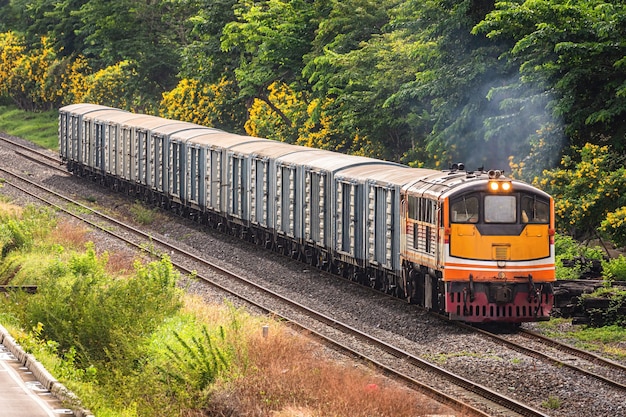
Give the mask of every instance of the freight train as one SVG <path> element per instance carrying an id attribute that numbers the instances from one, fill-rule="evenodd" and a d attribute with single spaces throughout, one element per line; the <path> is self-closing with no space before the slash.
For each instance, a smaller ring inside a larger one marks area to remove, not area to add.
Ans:
<path id="1" fill-rule="evenodd" d="M 221 130 L 82 102 L 59 109 L 59 153 L 68 170 L 189 218 L 321 268 L 465 322 L 520 322 L 548 320 L 553 306 L 554 256 L 554 201 L 548 194 L 528 184 L 507 177 L 497 170 L 468 171 L 459 163 L 444 171 L 414 168 L 391 162 L 293 145 L 266 139 L 229 133 Z"/>

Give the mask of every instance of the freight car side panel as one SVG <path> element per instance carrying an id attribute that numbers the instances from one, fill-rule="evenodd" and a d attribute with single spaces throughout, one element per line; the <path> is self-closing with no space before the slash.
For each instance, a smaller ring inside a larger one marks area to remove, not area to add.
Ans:
<path id="1" fill-rule="evenodd" d="M 326 174 L 322 172 L 317 172 L 308 170 L 304 173 L 305 177 L 305 186 L 304 197 L 305 201 L 304 220 L 304 237 L 307 242 L 322 244 L 324 238 L 326 219 L 325 213 L 326 191 Z"/>
<path id="2" fill-rule="evenodd" d="M 292 166 L 282 165 L 277 169 L 276 176 L 277 191 L 276 202 L 276 230 L 280 233 L 291 237 L 295 236 L 296 227 L 295 210 L 296 197 L 298 190 L 296 167 Z"/>
<path id="3" fill-rule="evenodd" d="M 250 198 L 250 219 L 253 224 L 257 224 L 263 227 L 267 227 L 267 205 L 268 201 L 267 197 L 268 187 L 269 164 L 267 158 L 254 158 L 251 165 L 251 178 L 250 182 L 252 187 Z"/>
<path id="4" fill-rule="evenodd" d="M 367 230 L 367 244 L 368 260 L 371 264 L 383 267 L 392 270 L 398 268 L 397 262 L 394 262 L 394 257 L 398 254 L 399 248 L 399 216 L 395 213 L 399 213 L 399 192 L 396 187 L 386 186 L 382 186 L 375 183 L 370 183 L 368 189 Z"/>
<path id="5" fill-rule="evenodd" d="M 440 215 L 441 207 L 437 201 L 427 196 L 420 195 L 412 193 L 405 196 L 406 212 L 402 241 L 404 245 L 402 249 L 403 257 L 407 260 L 415 264 L 434 269 L 438 269 L 440 231 Z"/>

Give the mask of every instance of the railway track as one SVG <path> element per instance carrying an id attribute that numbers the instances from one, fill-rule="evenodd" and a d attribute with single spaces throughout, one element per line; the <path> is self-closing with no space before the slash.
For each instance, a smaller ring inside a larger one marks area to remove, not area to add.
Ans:
<path id="1" fill-rule="evenodd" d="M 494 415 L 546 416 L 541 412 L 533 409 L 507 396 L 500 394 L 481 385 L 454 374 L 417 356 L 297 302 L 291 300 L 242 276 L 229 271 L 196 255 L 126 224 L 39 184 L 15 172 L 0 168 L 0 173 L 11 178 L 6 183 L 58 210 L 82 220 L 91 226 L 116 237 L 141 250 L 145 250 L 147 244 L 158 245 L 160 251 L 178 255 L 172 258 L 173 264 L 185 274 L 192 274 L 222 291 L 242 299 L 247 303 L 267 313 L 284 320 L 350 356 L 355 356 L 378 368 L 383 372 L 404 382 L 415 389 L 467 415 L 487 416 Z M 284 305 L 280 310 L 268 307 L 263 303 L 254 300 L 266 300 L 269 296 Z M 110 225 L 102 226 L 102 220 L 115 224 L 115 229 L 122 232 L 115 232 Z M 235 287 L 224 285 L 226 281 L 240 283 Z M 86 212 L 100 219 L 96 221 L 87 218 Z M 222 279 L 216 280 L 216 275 L 221 275 Z M 429 381 L 428 385 L 418 381 Z M 353 340 L 347 344 L 346 339 Z"/>
<path id="2" fill-rule="evenodd" d="M 424 392 L 442 402 L 463 410 L 469 415 L 546 415 L 509 398 L 512 402 L 505 406 L 506 397 L 468 379 L 456 376 L 451 376 L 449 371 L 401 348 L 395 347 L 389 343 L 367 335 L 322 313 L 318 314 L 305 306 L 295 303 L 290 305 L 289 300 L 282 300 L 286 307 L 279 310 L 253 301 L 249 302 L 263 311 L 285 319 L 300 326 L 330 344 L 352 356 L 357 356 L 378 367 L 385 372 L 412 385 L 416 390 Z M 187 273 L 194 271 L 202 271 L 198 275 L 222 286 L 221 291 L 233 293 L 238 297 L 263 300 L 269 298 L 280 299 L 280 295 L 266 288 L 260 288 L 252 281 L 244 277 L 236 277 L 216 266 L 199 259 L 189 260 L 196 256 L 184 250 L 169 246 L 167 242 L 162 242 L 138 230 L 124 226 L 115 226 L 125 228 L 122 238 L 126 240 L 128 234 L 140 234 L 138 240 L 127 243 L 145 249 L 147 243 L 159 245 L 161 251 L 172 253 L 187 259 L 175 262 L 179 268 Z M 65 199 L 54 204 L 59 208 L 79 206 L 77 218 L 86 218 L 85 211 L 91 209 L 78 202 Z M 608 377 L 605 381 L 590 374 L 600 374 L 613 372 L 599 372 L 595 361 L 596 368 L 588 371 L 587 376 L 599 379 L 604 384 L 612 385 L 614 389 L 623 390 L 621 383 L 613 384 Z M 562 367 L 566 363 L 572 363 L 572 359 L 563 359 L 561 365 L 551 357 L 547 357 L 539 360 Z M 512 347 L 519 342 L 508 341 L 509 348 L 530 356 L 528 349 L 534 348 Z M 235 279 L 239 281 L 246 287 L 228 288 L 225 283 L 230 283 Z M 34 183 L 29 179 L 18 175 L 13 177 L 17 182 Z M 348 333 L 353 341 L 349 346 L 344 342 L 338 342 L 334 339 L 345 340 Z M 103 229 L 100 219 L 91 223 L 94 228 Z M 52 191 L 32 183 L 29 187 L 38 187 L 42 193 Z M 547 349 L 542 345 L 535 345 L 534 351 Z M 43 158 L 38 161 L 43 164 L 54 163 Z M 114 220 L 100 214 L 92 214 L 96 217 Z M 5 170 L 1 170 L 9 176 L 15 174 Z M 416 381 L 430 381 L 427 385 Z M 577 372 L 575 367 L 565 366 Z M 62 199 L 60 195 L 53 198 Z M 493 339 L 493 335 L 485 336 Z M 449 385 L 456 379 L 453 386 Z"/>
<path id="3" fill-rule="evenodd" d="M 557 366 L 571 369 L 585 377 L 593 379 L 626 392 L 626 366 L 591 353 L 557 341 L 544 336 L 538 333 L 523 329 L 519 329 L 515 332 L 503 334 L 481 329 L 476 327 L 470 326 L 475 330 L 503 345 L 524 354 L 546 362 L 550 362 Z"/>

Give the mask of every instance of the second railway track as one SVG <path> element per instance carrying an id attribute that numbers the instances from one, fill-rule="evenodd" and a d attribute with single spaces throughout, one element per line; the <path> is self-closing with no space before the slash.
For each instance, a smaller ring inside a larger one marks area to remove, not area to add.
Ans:
<path id="1" fill-rule="evenodd" d="M 528 367 L 508 365 L 511 382 L 507 388 L 506 381 L 503 385 L 499 380 L 504 378 L 500 369 L 491 371 L 492 379 L 483 376 L 490 374 L 489 368 L 494 366 L 493 361 L 489 360 L 490 356 L 499 356 L 506 359 L 510 354 L 501 354 L 496 352 L 499 348 L 491 346 L 487 348 L 484 340 L 478 339 L 465 331 L 455 331 L 448 325 L 439 325 L 442 329 L 435 328 L 432 320 L 419 313 L 414 309 L 396 302 L 390 301 L 356 288 L 351 296 L 355 296 L 352 303 L 357 305 L 362 304 L 361 308 L 369 309 L 368 303 L 372 303 L 370 309 L 376 302 L 376 308 L 380 316 L 380 322 L 367 323 L 367 318 L 354 311 L 329 310 L 324 315 L 333 317 L 330 321 L 335 323 L 331 326 L 318 318 L 308 326 L 311 330 L 317 332 L 320 326 L 329 329 L 333 329 L 339 318 L 345 321 L 351 326 L 369 328 L 368 333 L 376 334 L 376 337 L 394 341 L 393 345 L 398 345 L 395 353 L 389 353 L 388 348 L 373 347 L 371 343 L 365 349 L 368 353 L 358 353 L 357 349 L 351 354 L 365 356 L 369 362 L 386 361 L 396 361 L 396 366 L 411 367 L 414 379 L 429 380 L 433 383 L 440 378 L 438 382 L 441 391 L 447 395 L 463 398 L 462 388 L 452 387 L 450 380 L 428 374 L 409 364 L 414 360 L 409 357 L 414 356 L 418 362 L 426 358 L 432 362 L 439 363 L 439 368 L 451 370 L 465 376 L 466 383 L 470 385 L 490 387 L 491 391 L 505 390 L 506 394 L 516 398 L 515 402 L 531 404 L 531 408 L 542 409 L 541 400 L 553 395 L 565 399 L 560 409 L 555 410 L 545 409 L 541 412 L 533 414 L 533 411 L 519 411 L 519 415 L 546 415 L 562 416 L 571 415 L 574 410 L 576 415 L 592 415 L 596 416 L 607 415 L 619 415 L 611 406 L 611 395 L 617 395 L 622 399 L 624 394 L 611 394 L 608 390 L 620 388 L 601 388 L 603 394 L 608 400 L 609 406 L 604 409 L 594 404 L 594 398 L 598 396 L 591 393 L 588 399 L 568 398 L 562 392 L 560 388 L 550 390 L 542 386 L 552 387 L 556 386 L 540 379 L 546 379 L 546 372 L 541 372 L 536 375 L 529 375 L 526 369 L 539 368 L 547 366 L 535 359 L 521 359 L 512 361 L 515 365 L 528 363 Z M 513 415 L 511 411 L 507 411 L 500 406 L 488 403 L 488 401 L 475 394 L 464 394 L 467 402 L 472 402 L 485 413 L 489 415 Z M 423 340 L 404 340 L 403 328 L 392 330 L 383 324 L 387 321 L 401 322 L 403 316 L 408 314 L 421 317 L 406 319 L 407 333 L 413 333 L 417 329 L 422 332 Z M 332 302 L 323 302 L 325 296 L 306 289 L 305 281 L 312 281 L 310 276 L 318 273 L 314 271 L 303 271 L 300 266 L 295 266 L 308 278 L 302 278 L 302 291 L 309 294 L 309 298 L 320 297 L 316 303 L 327 309 Z M 449 343 L 454 339 L 466 339 L 467 344 L 481 344 L 482 348 L 473 353 L 461 347 L 451 347 Z M 519 387 L 528 384 L 517 384 L 512 381 L 526 379 L 532 381 L 533 378 L 537 380 L 534 387 L 529 387 L 528 393 L 521 392 Z M 322 281 L 318 285 L 334 288 L 338 285 L 331 277 L 317 277 L 313 280 Z M 296 293 L 295 289 L 282 286 L 266 281 L 266 285 L 274 290 L 289 293 Z M 595 408 L 592 414 L 586 414 L 580 412 L 581 403 Z M 459 365 L 457 359 L 461 357 L 465 354 L 469 359 L 465 365 Z M 283 263 L 288 263 L 278 257 L 273 256 L 274 262 Z M 291 317 L 294 313 L 289 312 L 284 314 L 290 320 L 299 320 Z M 265 310 L 275 312 L 276 308 L 260 306 Z M 240 272 L 250 273 L 245 267 L 241 267 Z M 200 270 L 197 265 L 186 267 L 191 269 Z M 81 182 L 71 178 L 65 180 L 75 183 Z M 220 244 L 210 238 L 204 241 Z M 437 346 L 437 337 L 441 337 L 441 343 Z M 262 299 L 268 295 L 256 295 Z M 496 361 L 496 367 L 504 365 Z M 536 397 L 533 402 L 526 398 Z M 562 382 L 567 386 L 567 377 Z M 150 239 L 154 240 L 154 234 L 150 234 Z M 326 331 L 335 332 L 340 331 L 336 329 Z M 576 376 L 568 378 L 582 379 Z M 245 292 L 239 288 L 237 292 Z M 237 252 L 231 254 L 237 257 Z M 268 277 L 262 277 L 262 282 Z M 357 292 L 361 298 L 356 298 Z M 430 343 L 427 347 L 423 343 Z M 173 249 L 168 249 L 169 254 Z M 214 274 L 207 271 L 208 275 Z M 310 316 L 308 312 L 304 315 Z"/>

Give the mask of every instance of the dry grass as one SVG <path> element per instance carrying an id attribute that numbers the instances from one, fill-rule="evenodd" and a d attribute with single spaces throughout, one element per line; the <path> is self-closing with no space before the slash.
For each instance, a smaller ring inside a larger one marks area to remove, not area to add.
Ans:
<path id="1" fill-rule="evenodd" d="M 5 216 L 10 217 L 17 218 L 21 217 L 22 209 L 21 207 L 4 202 L 0 201 L 0 216 Z"/>
<path id="2" fill-rule="evenodd" d="M 81 225 L 71 221 L 65 220 L 61 220 L 52 231 L 50 236 L 51 240 L 67 248 L 79 251 L 85 248 L 85 246 L 89 241 L 89 230 Z M 134 266 L 135 256 L 129 251 L 110 251 L 108 254 L 108 261 L 106 267 L 107 272 L 112 275 L 123 276 L 134 273 Z M 98 252 L 103 252 L 107 248 L 99 248 Z"/>
<path id="3" fill-rule="evenodd" d="M 204 410 L 204 415 L 221 416 L 318 417 L 324 416 L 369 417 L 374 416 L 415 417 L 435 414 L 452 415 L 449 409 L 421 395 L 377 374 L 373 371 L 348 359 L 332 355 L 306 337 L 296 334 L 278 322 L 272 322 L 267 337 L 263 337 L 261 325 L 256 321 L 254 329 L 244 327 L 243 335 L 247 340 L 242 341 L 246 347 L 245 366 L 234 381 L 212 397 L 211 410 Z"/>
<path id="4" fill-rule="evenodd" d="M 109 252 L 107 266 L 106 264 L 106 269 L 109 274 L 117 276 L 127 276 L 134 273 L 134 263 L 136 259 L 131 252 L 123 252 L 117 251 L 115 252 Z"/>
<path id="5" fill-rule="evenodd" d="M 88 229 L 67 220 L 60 220 L 56 227 L 51 232 L 51 240 L 67 248 L 77 250 L 83 249 L 88 240 L 87 237 Z"/>

